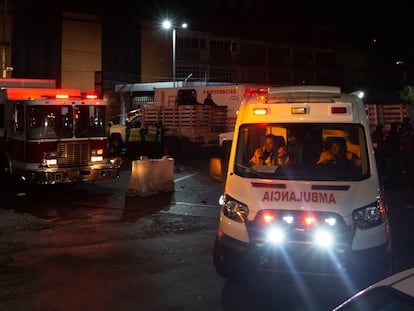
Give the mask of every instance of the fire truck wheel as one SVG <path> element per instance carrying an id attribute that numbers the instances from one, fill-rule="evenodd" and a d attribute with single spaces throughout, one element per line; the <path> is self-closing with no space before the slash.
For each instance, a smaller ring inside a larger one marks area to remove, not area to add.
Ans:
<path id="1" fill-rule="evenodd" d="M 112 135 L 110 141 L 110 149 L 111 153 L 115 155 L 119 155 L 121 153 L 122 149 L 122 140 L 120 136 L 118 135 Z"/>
<path id="2" fill-rule="evenodd" d="M 10 168 L 8 159 L 2 154 L 0 154 L 0 182 L 2 183 L 7 182 L 10 178 L 11 177 L 10 172 Z"/>

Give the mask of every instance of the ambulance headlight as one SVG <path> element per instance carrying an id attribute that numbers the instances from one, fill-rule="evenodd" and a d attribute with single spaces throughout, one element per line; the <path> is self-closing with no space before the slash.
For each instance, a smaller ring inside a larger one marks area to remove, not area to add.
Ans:
<path id="1" fill-rule="evenodd" d="M 334 237 L 332 232 L 328 230 L 324 230 L 320 229 L 322 230 L 317 230 L 314 234 L 314 242 L 319 245 L 323 247 L 327 247 L 331 246 L 334 242 Z"/>
<path id="2" fill-rule="evenodd" d="M 223 195 L 220 199 L 220 206 L 221 204 L 223 210 L 223 214 L 227 217 L 231 219 L 241 223 L 246 221 L 249 211 L 248 206 L 226 195 Z"/>
<path id="3" fill-rule="evenodd" d="M 380 225 L 384 222 L 385 210 L 378 202 L 374 202 L 374 203 L 359 209 L 353 211 L 352 216 L 355 224 L 359 229 L 363 230 Z"/>
<path id="4" fill-rule="evenodd" d="M 273 228 L 269 228 L 267 232 L 267 239 L 271 242 L 277 244 L 278 244 L 282 243 L 285 239 L 285 232 L 282 228 L 276 227 L 271 227 Z"/>

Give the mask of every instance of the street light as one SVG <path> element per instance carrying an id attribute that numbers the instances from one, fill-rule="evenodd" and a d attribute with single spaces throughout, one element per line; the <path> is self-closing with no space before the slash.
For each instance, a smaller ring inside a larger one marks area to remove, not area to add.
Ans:
<path id="1" fill-rule="evenodd" d="M 407 78 L 406 77 L 407 73 L 406 72 L 406 62 L 403 60 L 397 60 L 396 63 L 397 66 L 401 66 L 403 71 L 403 87 L 405 86 Z"/>
<path id="2" fill-rule="evenodd" d="M 170 21 L 166 20 L 162 23 L 162 27 L 165 29 L 172 29 L 172 51 L 173 71 L 173 87 L 175 87 L 176 75 L 176 26 L 171 23 Z M 188 27 L 187 23 L 182 23 L 180 27 L 184 29 Z"/>

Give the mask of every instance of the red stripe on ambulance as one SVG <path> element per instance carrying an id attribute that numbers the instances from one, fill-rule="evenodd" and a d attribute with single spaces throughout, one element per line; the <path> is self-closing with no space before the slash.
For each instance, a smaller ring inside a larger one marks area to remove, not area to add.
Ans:
<path id="1" fill-rule="evenodd" d="M 306 191 L 302 192 L 284 191 L 265 191 L 262 200 L 264 202 L 272 202 L 270 201 L 279 202 L 306 202 L 319 203 L 336 204 L 336 200 L 333 193 L 319 192 Z"/>

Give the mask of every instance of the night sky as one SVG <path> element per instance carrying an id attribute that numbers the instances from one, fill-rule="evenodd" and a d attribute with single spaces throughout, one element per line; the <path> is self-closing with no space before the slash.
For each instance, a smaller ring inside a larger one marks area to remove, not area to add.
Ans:
<path id="1" fill-rule="evenodd" d="M 334 27 L 337 44 L 351 47 L 376 48 L 391 60 L 403 60 L 408 64 L 414 63 L 414 46 L 411 41 L 413 37 L 412 12 L 407 2 L 397 0 L 384 2 L 380 1 L 373 2 L 352 0 L 344 1 L 308 1 L 290 0 L 286 1 L 266 0 L 149 0 L 145 1 L 135 0 L 119 0 L 112 2 L 97 0 L 39 0 L 35 1 L 25 0 L 7 0 L 11 3 L 31 5 L 46 10 L 50 7 L 60 5 L 66 9 L 90 12 L 101 13 L 105 16 L 106 21 L 133 20 L 139 19 L 162 20 L 166 18 L 174 18 L 178 21 L 187 21 L 192 29 L 199 31 L 207 31 L 230 36 L 247 35 L 254 24 L 263 27 L 261 33 L 257 33 L 257 39 L 261 40 L 260 35 L 272 36 L 272 25 L 302 25 L 306 27 L 313 25 L 328 25 Z M 250 32 L 251 38 L 256 37 L 254 32 Z"/>
<path id="2" fill-rule="evenodd" d="M 159 0 L 157 1 L 148 1 L 144 15 L 152 16 L 156 18 L 167 15 L 175 16 L 182 19 L 188 18 L 194 27 L 213 28 L 219 22 L 232 23 L 237 25 L 248 26 L 254 24 L 266 23 L 280 25 L 286 24 L 321 25 L 330 25 L 334 27 L 337 41 L 345 44 L 369 47 L 374 45 L 379 48 L 385 50 L 396 58 L 411 58 L 412 50 L 414 45 L 411 41 L 413 37 L 412 11 L 407 3 L 399 0 L 382 2 L 378 1 L 374 2 L 350 0 L 346 1 L 310 1 L 240 0 L 209 0 L 205 1 L 183 0 Z"/>
<path id="3" fill-rule="evenodd" d="M 368 2 L 359 0 L 337 1 L 308 1 L 290 0 L 286 1 L 268 0 L 149 0 L 145 1 L 135 0 L 119 0 L 112 2 L 97 0 L 39 0 L 35 1 L 25 0 L 7 0 L 11 3 L 32 3 L 32 5 L 48 7 L 57 5 L 74 10 L 94 12 L 101 12 L 109 18 L 116 15 L 121 16 L 132 16 L 139 18 L 157 19 L 161 20 L 168 17 L 180 20 L 187 20 L 195 30 L 205 30 L 209 28 L 216 28 L 217 23 L 226 23 L 245 26 L 263 23 L 278 24 L 331 25 L 335 27 L 337 38 L 345 42 L 363 44 L 370 44 L 375 38 L 377 44 L 392 45 L 397 48 L 410 48 L 414 45 L 411 42 L 413 28 L 412 23 L 412 11 L 407 2 L 401 0 Z"/>

